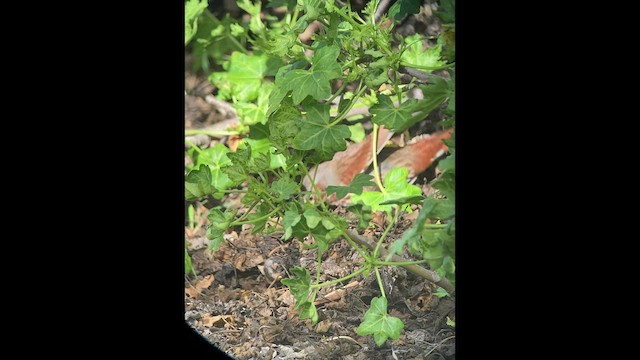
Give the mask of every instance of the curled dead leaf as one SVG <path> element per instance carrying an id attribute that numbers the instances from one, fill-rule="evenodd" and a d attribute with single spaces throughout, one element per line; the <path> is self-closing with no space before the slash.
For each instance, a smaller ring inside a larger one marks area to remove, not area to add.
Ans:
<path id="1" fill-rule="evenodd" d="M 315 330 L 318 333 L 327 333 L 333 323 L 329 320 L 331 319 L 326 319 L 319 322 L 318 323 Z"/>
<path id="2" fill-rule="evenodd" d="M 202 325 L 206 327 L 211 327 L 215 324 L 219 322 L 224 321 L 220 324 L 224 325 L 222 324 L 229 322 L 235 323 L 235 322 L 232 315 L 217 315 L 213 316 L 209 314 L 203 314 L 202 319 Z"/>
<path id="3" fill-rule="evenodd" d="M 190 297 L 196 299 L 203 289 L 208 288 L 210 287 L 213 282 L 214 282 L 215 278 L 213 274 L 212 274 L 205 277 L 201 280 L 196 283 L 195 286 L 189 286 L 185 288 L 185 293 Z"/>

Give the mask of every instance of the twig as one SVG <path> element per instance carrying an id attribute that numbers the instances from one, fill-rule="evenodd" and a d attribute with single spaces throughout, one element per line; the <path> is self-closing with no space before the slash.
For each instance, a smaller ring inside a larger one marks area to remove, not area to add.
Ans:
<path id="1" fill-rule="evenodd" d="M 381 0 L 380 3 L 379 3 L 375 13 L 375 23 L 377 24 L 379 21 L 382 15 L 386 10 L 387 12 L 388 5 L 389 7 L 390 0 Z"/>
<path id="2" fill-rule="evenodd" d="M 414 264 L 415 265 L 400 265 L 405 269 L 436 284 L 444 289 L 453 297 L 455 296 L 455 289 L 448 279 L 442 277 L 435 272 Z M 347 229 L 346 232 L 352 240 L 368 248 L 372 251 L 375 249 L 376 245 L 374 242 L 350 229 Z M 408 260 L 396 255 L 392 255 L 392 261 L 397 262 L 406 262 Z M 390 253 L 384 247 L 380 247 L 379 252 L 382 258 Z"/>
<path id="3" fill-rule="evenodd" d="M 450 336 L 442 340 L 431 349 L 425 356 L 425 358 L 446 341 L 450 339 L 455 338 L 455 335 Z"/>
<path id="4" fill-rule="evenodd" d="M 226 118 L 228 114 L 235 118 L 237 118 L 237 113 L 230 103 L 226 102 L 227 101 L 220 100 L 211 95 L 208 95 L 205 97 L 205 101 L 210 104 L 215 106 L 218 111 Z"/>

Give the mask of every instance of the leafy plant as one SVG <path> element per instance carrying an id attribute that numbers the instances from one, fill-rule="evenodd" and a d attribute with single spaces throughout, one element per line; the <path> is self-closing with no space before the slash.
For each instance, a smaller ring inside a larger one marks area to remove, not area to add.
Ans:
<path id="1" fill-rule="evenodd" d="M 290 12 L 280 19 L 268 16 L 262 17 L 262 2 L 247 0 L 238 1 L 238 6 L 250 15 L 247 20 L 217 19 L 196 0 L 185 3 L 186 41 L 193 44 L 192 52 L 200 57 L 199 65 L 218 89 L 217 96 L 231 103 L 238 112 L 240 131 L 244 136 L 235 152 L 220 144 L 207 149 L 193 148 L 194 164 L 185 178 L 185 199 L 191 201 L 210 197 L 221 199 L 226 193 L 242 193 L 243 213 L 221 206 L 210 209 L 207 236 L 210 250 L 217 251 L 227 230 L 247 224 L 253 225 L 253 233 L 273 233 L 281 230 L 283 240 L 312 238 L 316 241 L 306 247 L 318 249 L 315 279 L 307 268 L 298 267 L 289 270 L 293 277 L 281 281 L 293 293 L 300 318 L 318 322 L 318 313 L 314 303 L 319 288 L 343 282 L 357 276 L 375 273 L 380 289 L 380 296 L 373 299 L 357 331 L 361 335 L 372 335 L 378 347 L 390 338 L 397 339 L 404 326 L 401 320 L 387 314 L 387 299 L 379 270 L 380 266 L 415 266 L 428 263 L 436 274 L 430 279 L 442 285 L 455 279 L 455 180 L 454 141 L 447 142 L 452 155 L 439 163 L 443 173 L 433 185 L 439 192 L 425 198 L 420 188 L 407 182 L 408 169 L 399 167 L 389 171 L 383 184 L 374 158 L 374 176 L 359 173 L 348 186 L 329 186 L 326 192 L 341 199 L 350 194 L 352 205 L 347 208 L 357 218 L 359 230 L 371 226 L 372 212 L 385 211 L 390 220 L 376 243 L 370 246 L 350 230 L 346 219 L 335 214 L 321 199 L 323 194 L 316 186 L 304 190 L 303 182 L 314 178 L 313 167 L 346 149 L 346 140 L 360 136 L 348 113 L 357 106 L 368 106 L 374 134 L 381 125 L 395 132 L 404 132 L 447 102 L 445 126 L 453 126 L 455 111 L 453 104 L 454 82 L 432 73 L 445 67 L 453 77 L 455 72 L 451 42 L 439 40 L 423 51 L 428 41 L 417 34 L 403 38 L 392 33 L 392 27 L 379 26 L 374 17 L 380 1 L 370 1 L 360 14 L 332 1 L 306 0 L 267 1 L 267 7 L 286 6 Z M 321 282 L 321 266 L 325 252 L 339 238 L 345 239 L 363 257 L 359 269 L 339 279 Z M 386 251 L 383 242 L 404 211 L 411 211 L 411 204 L 421 204 L 420 214 L 412 227 Z M 380 20 L 399 19 L 418 11 L 421 1 L 396 1 Z M 314 19 L 322 24 L 322 29 L 307 45 L 298 37 Z M 421 80 L 402 84 L 400 73 L 409 68 L 420 74 Z M 423 258 L 416 261 L 397 260 L 394 255 L 402 254 L 405 249 Z M 423 99 L 409 99 L 408 92 L 416 88 L 422 89 Z M 208 73 L 211 62 L 223 70 Z M 377 191 L 362 191 L 368 186 L 377 186 Z"/>

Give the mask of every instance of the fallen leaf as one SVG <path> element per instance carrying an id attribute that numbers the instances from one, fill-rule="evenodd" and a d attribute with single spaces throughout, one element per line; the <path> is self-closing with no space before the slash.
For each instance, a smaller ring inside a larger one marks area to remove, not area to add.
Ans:
<path id="1" fill-rule="evenodd" d="M 196 299 L 203 289 L 210 287 L 213 282 L 214 282 L 215 278 L 213 274 L 210 274 L 201 280 L 197 282 L 195 286 L 190 286 L 185 288 L 185 293 L 190 297 Z"/>
<path id="2" fill-rule="evenodd" d="M 282 293 L 277 299 L 279 301 L 288 306 L 292 305 L 295 301 L 295 299 L 291 292 L 288 289 Z"/>
<path id="3" fill-rule="evenodd" d="M 235 152 L 237 149 L 239 145 L 243 138 L 237 135 L 230 135 L 227 140 L 227 144 L 231 151 Z"/>
<path id="4" fill-rule="evenodd" d="M 235 268 L 241 271 L 243 271 L 245 270 L 244 263 L 246 259 L 246 257 L 244 253 L 241 253 L 236 256 L 233 261 L 233 264 Z"/>
<path id="5" fill-rule="evenodd" d="M 217 315 L 213 316 L 209 314 L 203 314 L 202 317 L 202 325 L 206 327 L 211 327 L 222 320 L 225 322 L 229 321 L 234 322 L 233 320 L 233 316 L 231 315 Z"/>
<path id="6" fill-rule="evenodd" d="M 258 312 L 261 316 L 266 317 L 270 317 L 272 314 L 272 310 L 270 308 L 266 307 L 265 307 L 258 311 Z"/>
<path id="7" fill-rule="evenodd" d="M 341 299 L 344 294 L 345 290 L 343 289 L 337 289 L 325 295 L 324 298 L 331 301 L 337 301 Z"/>
<path id="8" fill-rule="evenodd" d="M 321 321 L 317 324 L 316 329 L 315 331 L 318 333 L 327 333 L 330 328 L 332 324 L 329 318 Z"/>

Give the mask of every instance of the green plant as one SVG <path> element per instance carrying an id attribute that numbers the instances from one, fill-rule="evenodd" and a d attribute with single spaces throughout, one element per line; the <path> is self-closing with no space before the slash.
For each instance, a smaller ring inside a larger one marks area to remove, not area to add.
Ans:
<path id="1" fill-rule="evenodd" d="M 317 323 L 318 315 L 314 302 L 320 288 L 374 272 L 382 295 L 373 299 L 357 331 L 361 335 L 373 335 L 376 344 L 381 345 L 389 338 L 397 339 L 404 325 L 401 320 L 387 314 L 387 300 L 379 268 L 383 266 L 403 266 L 416 271 L 416 265 L 428 263 L 435 273 L 429 278 L 452 292 L 455 272 L 455 143 L 448 141 L 451 155 L 439 164 L 443 172 L 433 186 L 439 191 L 437 195 L 423 196 L 419 187 L 407 183 L 407 170 L 399 167 L 389 172 L 383 185 L 374 155 L 374 177 L 361 173 L 347 186 L 328 186 L 327 194 L 335 193 L 339 199 L 351 194 L 352 205 L 347 209 L 357 216 L 359 229 L 370 226 L 372 212 L 385 210 L 391 220 L 375 244 L 369 244 L 350 229 L 345 218 L 337 215 L 323 202 L 312 200 L 322 198 L 322 192 L 314 185 L 308 190 L 303 189 L 303 178 L 313 181 L 312 167 L 346 148 L 346 140 L 359 136 L 348 115 L 354 107 L 369 106 L 374 134 L 380 125 L 396 132 L 405 131 L 445 104 L 446 126 L 454 126 L 454 82 L 433 74 L 435 70 L 446 69 L 454 76 L 454 48 L 441 35 L 436 46 L 422 52 L 424 39 L 417 35 L 404 38 L 392 35 L 392 27 L 381 26 L 374 20 L 379 1 L 370 1 L 361 14 L 331 1 L 309 0 L 270 1 L 267 6 L 286 6 L 290 12 L 281 19 L 270 17 L 261 18 L 261 1 L 240 0 L 237 5 L 250 15 L 249 23 L 243 24 L 229 18 L 218 20 L 204 8 L 198 18 L 204 25 L 188 17 L 186 43 L 195 41 L 193 52 L 204 54 L 198 65 L 206 71 L 211 60 L 222 65 L 223 71 L 210 73 L 209 79 L 218 89 L 218 98 L 231 102 L 239 117 L 238 133 L 246 135 L 235 152 L 220 144 L 205 150 L 192 145 L 194 164 L 185 178 L 185 198 L 190 201 L 210 196 L 219 199 L 228 193 L 243 193 L 242 204 L 248 209 L 238 216 L 238 210 L 221 207 L 212 209 L 208 215 L 211 225 L 207 230 L 211 251 L 217 251 L 228 229 L 251 223 L 255 234 L 282 231 L 284 240 L 313 237 L 315 244 L 305 246 L 318 249 L 315 280 L 307 269 L 300 267 L 290 269 L 292 278 L 282 280 L 294 296 L 301 318 Z M 341 279 L 320 282 L 322 257 L 334 241 L 344 238 L 364 259 L 359 269 Z M 383 242 L 403 211 L 410 211 L 410 204 L 421 204 L 422 209 L 414 225 L 385 251 Z M 389 11 L 395 20 L 419 10 L 419 2 L 400 0 Z M 313 37 L 310 45 L 299 41 L 299 35 L 316 19 L 323 25 L 322 33 Z M 426 80 L 402 83 L 400 73 L 408 67 L 425 76 Z M 416 261 L 397 260 L 405 248 L 423 259 Z M 201 9 L 202 4 L 192 0 L 185 4 L 191 16 Z M 408 92 L 417 87 L 425 94 L 423 100 L 408 99 Z M 219 44 L 228 45 L 230 56 L 209 52 Z M 377 186 L 378 191 L 363 192 L 364 186 Z M 377 92 L 383 83 L 389 91 Z M 383 14 L 380 24 L 388 19 Z"/>

